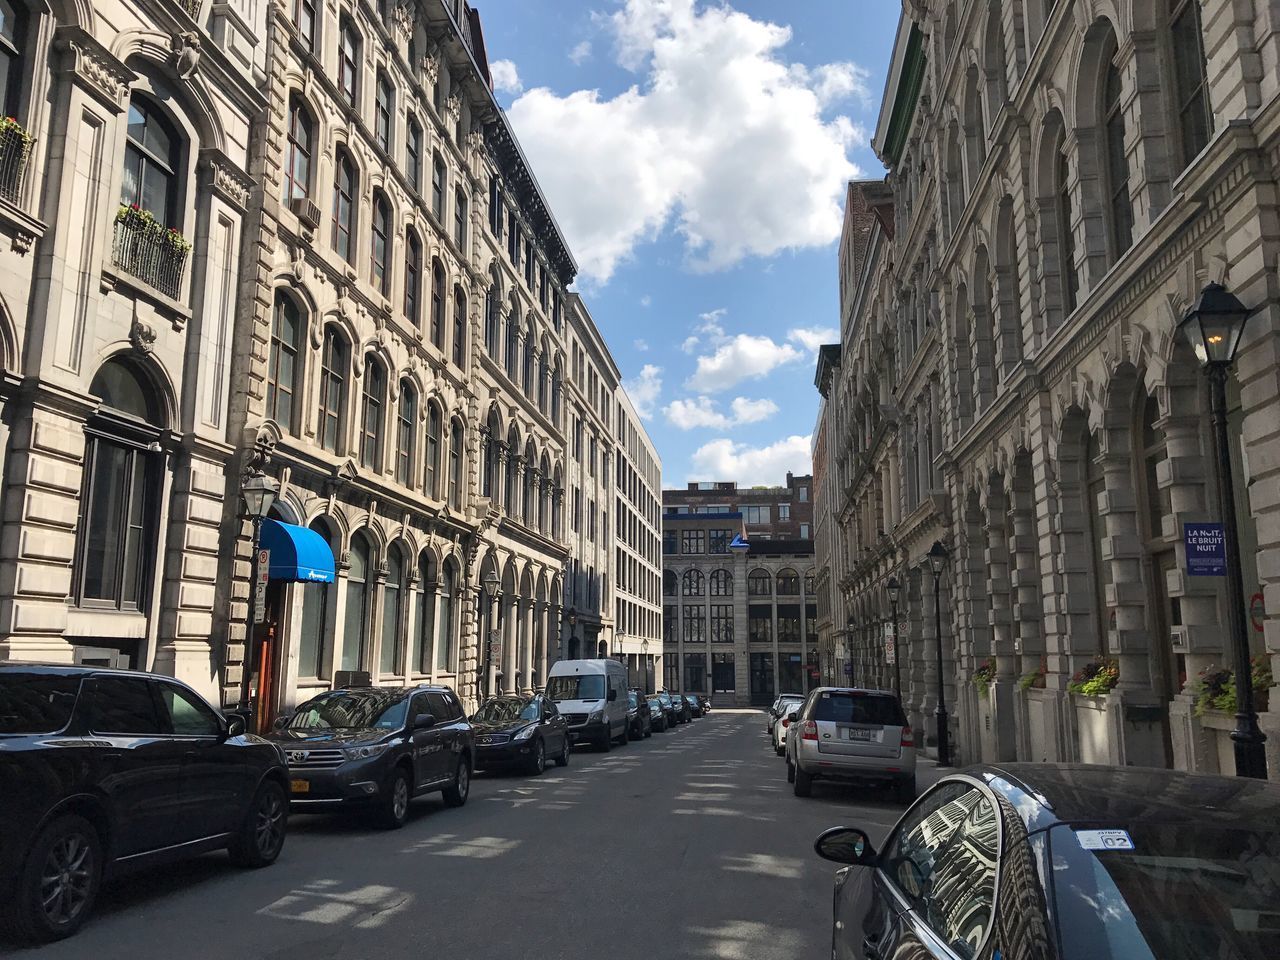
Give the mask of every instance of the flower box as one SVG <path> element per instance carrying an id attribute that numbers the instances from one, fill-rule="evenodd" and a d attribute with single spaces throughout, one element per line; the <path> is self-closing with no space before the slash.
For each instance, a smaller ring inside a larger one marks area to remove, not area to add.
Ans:
<path id="1" fill-rule="evenodd" d="M 23 177 L 35 140 L 13 117 L 0 119 L 0 197 L 12 203 L 19 203 Z"/>
<path id="2" fill-rule="evenodd" d="M 185 264 L 192 245 L 176 229 L 165 226 L 150 213 L 134 205 L 121 207 L 116 217 L 113 250 L 113 261 L 116 266 L 138 278 L 174 301 L 180 299 Z"/>

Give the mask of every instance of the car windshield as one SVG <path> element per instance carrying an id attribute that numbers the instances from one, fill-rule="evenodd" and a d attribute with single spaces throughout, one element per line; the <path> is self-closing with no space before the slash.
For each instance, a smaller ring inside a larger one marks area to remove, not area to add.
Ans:
<path id="1" fill-rule="evenodd" d="M 605 677 L 598 674 L 574 675 L 551 677 L 547 685 L 547 694 L 553 701 L 588 700 L 599 700 L 605 697 Z"/>
<path id="2" fill-rule="evenodd" d="M 662 706 L 661 701 L 657 698 L 652 698 L 647 701 L 651 710 L 661 710 Z"/>
<path id="3" fill-rule="evenodd" d="M 489 723 L 507 723 L 519 720 L 537 720 L 539 715 L 539 708 L 536 700 L 516 697 L 504 697 L 490 700 L 483 704 L 474 716 L 476 720 Z"/>
<path id="4" fill-rule="evenodd" d="M 301 705 L 286 726 L 290 729 L 398 729 L 404 725 L 408 700 L 403 692 L 361 691 L 334 691 L 317 697 Z"/>
<path id="5" fill-rule="evenodd" d="M 1280 831 L 1256 829 L 1242 823 L 1241 829 L 1224 829 L 1191 824 L 1134 824 L 1124 831 L 1099 831 L 1059 824 L 1050 831 L 1053 889 L 1064 956 L 1122 960 L 1264 960 L 1275 957 L 1280 918 Z M 1107 849 L 1091 849 L 1107 842 Z"/>
<path id="6" fill-rule="evenodd" d="M 634 694 L 629 694 L 628 701 L 630 708 L 638 708 L 639 704 L 639 698 Z"/>
<path id="7" fill-rule="evenodd" d="M 671 698 L 665 694 L 661 694 L 658 698 L 661 703 L 665 706 L 668 705 L 672 705 Z"/>
<path id="8" fill-rule="evenodd" d="M 62 730 L 70 720 L 76 700 L 81 678 L 77 675 L 71 676 L 44 675 L 30 672 L 8 672 L 0 675 L 0 734 L 23 734 L 56 732 Z"/>
<path id="9" fill-rule="evenodd" d="M 892 697 L 830 691 L 821 693 L 814 702 L 809 719 L 828 722 L 893 726 L 906 726 L 906 720 L 897 702 Z"/>

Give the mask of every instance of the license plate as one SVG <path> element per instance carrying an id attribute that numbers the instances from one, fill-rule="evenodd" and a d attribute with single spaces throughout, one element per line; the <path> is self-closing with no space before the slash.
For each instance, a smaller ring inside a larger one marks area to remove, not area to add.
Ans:
<path id="1" fill-rule="evenodd" d="M 852 741 L 869 742 L 879 738 L 874 731 L 867 729 L 851 728 L 846 730 L 847 738 Z"/>
<path id="2" fill-rule="evenodd" d="M 310 782 L 306 780 L 296 779 L 291 781 L 291 793 L 308 793 L 310 789 Z"/>

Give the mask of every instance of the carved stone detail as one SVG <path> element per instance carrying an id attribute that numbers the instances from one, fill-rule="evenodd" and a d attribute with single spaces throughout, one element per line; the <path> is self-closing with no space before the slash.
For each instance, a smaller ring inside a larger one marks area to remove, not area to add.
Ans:
<path id="1" fill-rule="evenodd" d="M 206 149 L 204 158 L 209 174 L 210 186 L 228 202 L 242 210 L 247 208 L 254 182 L 243 174 L 231 160 L 219 152 Z"/>
<path id="2" fill-rule="evenodd" d="M 62 72 L 69 73 L 87 89 L 118 112 L 123 111 L 127 104 L 129 95 L 129 86 L 136 78 L 136 74 L 114 56 L 95 39 L 81 28 L 59 28 L 56 43 L 66 54 Z"/>
<path id="3" fill-rule="evenodd" d="M 150 324 L 144 321 L 135 319 L 130 329 L 129 340 L 134 350 L 143 355 L 150 354 L 154 349 L 157 334 L 155 328 Z"/>
<path id="4" fill-rule="evenodd" d="M 439 75 L 439 62 L 437 58 L 431 55 L 423 55 L 421 63 L 421 69 L 427 83 L 433 85 L 437 82 Z"/>
<path id="5" fill-rule="evenodd" d="M 461 100 L 456 94 L 452 94 L 445 100 L 445 112 L 455 121 L 461 116 Z"/>
<path id="6" fill-rule="evenodd" d="M 174 55 L 172 63 L 172 68 L 179 79 L 186 80 L 193 76 L 197 68 L 201 54 L 201 41 L 198 33 L 192 31 L 175 34 L 171 39 L 171 49 Z"/>
<path id="7" fill-rule="evenodd" d="M 13 236 L 11 242 L 11 247 L 12 251 L 17 253 L 21 256 L 25 256 L 30 250 L 35 241 L 36 237 L 32 234 L 19 230 Z"/>
<path id="8" fill-rule="evenodd" d="M 414 10 L 412 5 L 408 3 L 402 3 L 397 6 L 393 14 L 393 23 L 405 40 L 409 39 L 413 33 Z"/>

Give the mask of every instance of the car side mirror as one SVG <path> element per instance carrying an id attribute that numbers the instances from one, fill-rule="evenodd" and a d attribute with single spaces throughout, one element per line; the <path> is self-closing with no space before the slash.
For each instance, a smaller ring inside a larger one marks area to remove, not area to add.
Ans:
<path id="1" fill-rule="evenodd" d="M 283 729 L 288 723 L 292 719 L 292 715 L 281 715 L 276 717 L 272 724 L 272 730 L 278 730 Z"/>
<path id="2" fill-rule="evenodd" d="M 436 718 L 430 713 L 418 714 L 412 727 L 416 730 L 423 730 L 431 728 L 436 725 Z"/>
<path id="3" fill-rule="evenodd" d="M 787 715 L 786 720 L 790 723 L 795 723 L 798 719 L 798 712 L 793 712 Z"/>
<path id="4" fill-rule="evenodd" d="M 820 834 L 814 844 L 815 852 L 822 858 L 846 865 L 872 865 L 875 861 L 876 853 L 866 833 L 856 828 L 837 826 L 829 829 Z"/>
<path id="5" fill-rule="evenodd" d="M 607 700 L 610 702 L 616 701 L 617 697 L 617 691 L 614 689 L 609 689 Z"/>
<path id="6" fill-rule="evenodd" d="M 244 720 L 240 715 L 233 715 L 228 719 L 227 728 L 227 737 L 232 738 L 242 736 L 245 732 L 246 728 Z"/>

